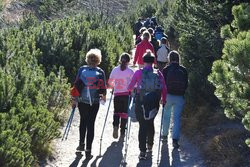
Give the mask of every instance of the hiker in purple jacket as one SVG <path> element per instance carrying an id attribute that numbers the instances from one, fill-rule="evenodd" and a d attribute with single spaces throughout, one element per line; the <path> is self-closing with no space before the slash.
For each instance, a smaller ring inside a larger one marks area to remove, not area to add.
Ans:
<path id="1" fill-rule="evenodd" d="M 132 91 L 133 90 L 135 85 L 137 84 L 136 91 L 136 102 L 135 109 L 136 117 L 139 122 L 139 136 L 138 134 L 139 142 L 139 146 L 140 152 L 139 159 L 143 160 L 146 159 L 146 151 L 152 151 L 154 135 L 154 119 L 158 111 L 159 107 L 160 100 L 162 97 L 162 101 L 165 102 L 166 94 L 166 87 L 164 79 L 162 73 L 158 70 L 153 69 L 152 65 L 155 61 L 155 57 L 153 53 L 149 50 L 144 54 L 143 58 L 144 64 L 144 68 L 142 69 L 137 70 L 133 76 L 131 81 L 128 87 L 128 90 Z M 143 104 L 145 104 L 144 100 L 148 98 L 148 95 L 153 94 L 156 98 L 149 102 L 148 103 L 151 108 L 150 104 L 155 105 L 153 108 L 157 110 L 155 114 L 151 117 L 150 117 L 152 109 L 148 113 L 147 107 L 149 106 Z M 146 85 L 147 84 L 151 85 L 152 91 L 150 92 L 143 93 L 147 89 L 142 85 Z M 149 80 L 154 77 L 155 77 L 155 80 Z M 160 87 L 153 87 L 157 85 L 160 85 Z M 147 78 L 146 79 L 147 76 L 151 76 Z M 153 81 L 158 80 L 157 82 Z M 158 97 L 159 94 L 159 99 Z"/>

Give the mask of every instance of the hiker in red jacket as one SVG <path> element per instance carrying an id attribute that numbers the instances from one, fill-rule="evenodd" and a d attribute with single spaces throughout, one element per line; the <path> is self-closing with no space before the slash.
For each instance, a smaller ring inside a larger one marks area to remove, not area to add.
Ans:
<path id="1" fill-rule="evenodd" d="M 136 50 L 133 64 L 135 66 L 136 62 L 139 66 L 139 68 L 143 68 L 144 65 L 143 56 L 146 52 L 147 49 L 151 50 L 153 54 L 155 54 L 153 46 L 150 42 L 151 38 L 151 36 L 149 32 L 148 31 L 144 31 L 142 37 L 143 35 L 143 40 L 136 46 Z M 156 64 L 156 60 L 154 63 Z"/>

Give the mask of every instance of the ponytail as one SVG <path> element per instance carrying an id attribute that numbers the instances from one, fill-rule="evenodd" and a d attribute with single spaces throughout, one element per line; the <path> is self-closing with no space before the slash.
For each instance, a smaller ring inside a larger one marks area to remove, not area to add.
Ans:
<path id="1" fill-rule="evenodd" d="M 120 58 L 120 67 L 121 71 L 124 71 L 126 69 L 128 61 L 129 63 L 130 61 L 130 55 L 127 53 L 123 53 Z"/>

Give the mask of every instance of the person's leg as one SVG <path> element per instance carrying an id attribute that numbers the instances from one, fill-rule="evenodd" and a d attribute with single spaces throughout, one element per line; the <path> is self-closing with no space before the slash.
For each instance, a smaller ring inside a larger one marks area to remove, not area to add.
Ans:
<path id="1" fill-rule="evenodd" d="M 120 128 L 121 128 L 120 130 L 120 134 L 123 135 L 125 134 L 125 131 L 128 118 L 128 114 L 129 100 L 129 96 L 123 96 L 122 99 L 122 103 L 121 101 L 122 107 L 122 113 L 120 115 L 121 119 L 121 123 Z"/>
<path id="2" fill-rule="evenodd" d="M 146 145 L 147 129 L 147 122 L 144 120 L 140 120 L 139 123 L 139 137 L 138 135 L 139 139 L 139 148 L 141 152 L 146 152 Z"/>
<path id="3" fill-rule="evenodd" d="M 146 144 L 147 130 L 146 123 L 144 117 L 143 118 L 142 108 L 140 104 L 140 99 L 138 98 L 140 98 L 137 94 L 136 98 L 135 109 L 136 119 L 138 120 L 139 124 L 139 131 L 138 136 L 139 144 L 139 148 L 141 152 L 139 156 L 140 159 L 146 159 Z"/>
<path id="4" fill-rule="evenodd" d="M 77 148 L 77 150 L 83 151 L 84 149 L 85 143 L 86 127 L 87 126 L 86 123 L 86 115 L 90 109 L 88 104 L 82 103 L 78 103 L 78 107 L 80 115 L 80 121 L 79 132 L 80 136 L 79 145 Z"/>
<path id="5" fill-rule="evenodd" d="M 148 126 L 147 130 L 148 128 L 147 137 L 147 145 L 148 151 L 152 151 L 152 149 L 154 142 L 154 136 L 155 132 L 154 125 L 154 118 L 152 119 L 147 121 Z"/>
<path id="6" fill-rule="evenodd" d="M 165 105 L 164 110 L 162 124 L 163 128 L 162 126 L 162 135 L 165 139 L 168 135 L 169 127 L 170 126 L 170 122 L 172 107 L 172 95 L 167 95 L 167 101 Z"/>
<path id="7" fill-rule="evenodd" d="M 114 99 L 114 108 L 113 123 L 113 137 L 116 138 L 118 137 L 118 133 L 120 118 L 119 111 L 120 113 L 120 98 L 119 96 L 115 96 Z"/>
<path id="8" fill-rule="evenodd" d="M 89 112 L 89 117 L 85 118 L 88 119 L 87 124 L 87 145 L 86 149 L 91 151 L 93 139 L 94 139 L 94 129 L 96 116 L 99 109 L 99 103 L 95 104 L 94 103 L 91 107 L 91 110 Z"/>
<path id="9" fill-rule="evenodd" d="M 173 133 L 172 138 L 177 140 L 178 142 L 180 134 L 181 118 L 181 114 L 183 110 L 184 104 L 185 102 L 183 96 L 175 96 L 175 102 L 173 108 L 173 123 L 174 121 L 173 128 Z"/>

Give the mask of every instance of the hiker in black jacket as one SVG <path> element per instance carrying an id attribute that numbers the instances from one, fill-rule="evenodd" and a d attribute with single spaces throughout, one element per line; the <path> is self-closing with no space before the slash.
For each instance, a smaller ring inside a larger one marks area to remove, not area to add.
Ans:
<path id="1" fill-rule="evenodd" d="M 167 139 L 170 121 L 171 113 L 173 110 L 173 132 L 172 136 L 173 142 L 173 147 L 175 148 L 179 148 L 179 144 L 178 142 L 180 134 L 180 123 L 181 113 L 182 113 L 185 102 L 184 98 L 185 90 L 187 89 L 188 85 L 188 75 L 186 70 L 185 67 L 181 66 L 180 63 L 180 57 L 178 52 L 176 51 L 171 51 L 169 54 L 169 65 L 165 68 L 163 70 L 163 74 L 167 88 L 168 93 L 167 95 L 165 109 L 163 119 L 163 132 L 162 130 L 163 141 Z"/>

